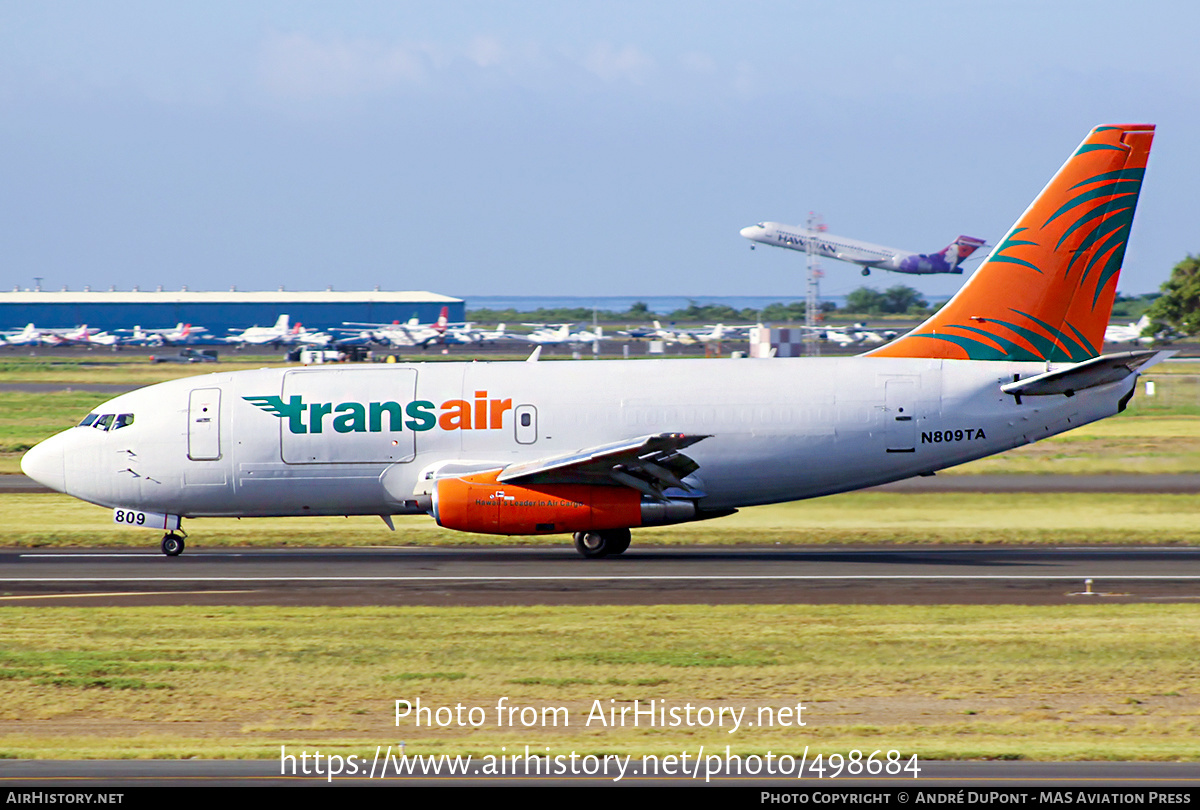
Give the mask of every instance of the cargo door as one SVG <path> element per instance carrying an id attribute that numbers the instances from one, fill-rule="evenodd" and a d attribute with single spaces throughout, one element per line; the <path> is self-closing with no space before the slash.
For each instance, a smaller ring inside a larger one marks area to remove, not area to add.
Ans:
<path id="1" fill-rule="evenodd" d="M 188 458 L 192 460 L 216 460 L 220 458 L 220 418 L 221 390 L 216 388 L 194 389 L 189 395 L 188 429 Z"/>
<path id="2" fill-rule="evenodd" d="M 384 368 L 305 369 L 285 372 L 280 399 L 287 408 L 299 407 L 298 418 L 279 418 L 283 462 L 290 464 L 368 463 L 411 462 L 416 456 L 414 422 L 407 409 L 415 398 L 417 371 L 409 368 Z"/>

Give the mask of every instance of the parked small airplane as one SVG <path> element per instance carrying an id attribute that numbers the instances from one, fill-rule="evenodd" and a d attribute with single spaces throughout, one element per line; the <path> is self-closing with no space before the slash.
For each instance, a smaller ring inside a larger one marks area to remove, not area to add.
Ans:
<path id="1" fill-rule="evenodd" d="M 864 276 L 868 276 L 873 268 L 908 274 L 962 274 L 961 263 L 986 242 L 982 239 L 962 235 L 941 251 L 929 254 L 919 254 L 811 230 L 801 226 L 792 226 L 771 222 L 762 222 L 741 229 L 740 234 L 754 242 L 806 252 L 810 245 L 818 255 L 860 265 Z"/>
<path id="2" fill-rule="evenodd" d="M 297 342 L 301 327 L 299 323 L 290 327 L 288 314 L 281 314 L 274 325 L 270 327 L 252 326 L 224 338 L 226 342 L 232 343 L 254 345 L 289 345 Z"/>
<path id="3" fill-rule="evenodd" d="M 1093 129 L 957 295 L 913 332 L 860 356 L 780 359 L 432 363 L 246 370 L 164 382 L 116 397 L 95 408 L 79 425 L 43 441 L 22 457 L 23 472 L 45 486 L 112 509 L 114 523 L 163 530 L 162 550 L 173 557 L 184 549 L 183 518 L 377 514 L 390 527 L 393 514 L 430 514 L 443 528 L 503 535 L 573 534 L 577 550 L 587 558 L 622 554 L 629 546 L 632 528 L 716 518 L 743 507 L 833 494 L 933 472 L 1045 438 L 1121 412 L 1135 394 L 1138 373 L 1171 353 L 1144 349 L 1099 355 L 1154 133 L 1150 125 L 1116 125 Z"/>
<path id="4" fill-rule="evenodd" d="M 526 340 L 533 343 L 548 345 L 558 345 L 572 342 L 572 336 L 571 323 L 557 324 L 524 323 L 521 325 L 531 327 L 532 331 L 526 336 Z"/>
<path id="5" fill-rule="evenodd" d="M 35 327 L 33 323 L 29 323 L 23 330 L 6 332 L 3 335 L 4 340 L 7 345 L 22 346 L 31 345 L 40 345 L 44 342 L 43 338 L 50 334 L 49 330 L 39 329 Z"/>
<path id="6" fill-rule="evenodd" d="M 843 346 L 864 344 L 877 345 L 882 344 L 894 339 L 898 334 L 894 331 L 888 330 L 881 332 L 868 329 L 865 323 L 857 323 L 852 326 L 834 327 L 825 327 L 823 331 L 826 339 Z"/>
<path id="7" fill-rule="evenodd" d="M 659 320 L 652 321 L 653 329 L 647 330 L 642 330 L 637 334 L 643 339 L 660 340 L 667 344 L 676 344 L 689 345 L 697 342 L 689 331 L 675 328 L 674 324 L 664 327 Z"/>
<path id="8" fill-rule="evenodd" d="M 382 345 L 398 347 L 420 346 L 424 348 L 436 344 L 453 344 L 474 342 L 470 335 L 469 324 L 461 323 L 452 323 L 448 321 L 448 307 L 443 306 L 436 321 L 428 324 L 421 324 L 415 316 L 403 324 L 396 320 L 389 324 L 358 322 L 344 322 L 342 326 L 359 331 L 359 338 L 368 336 L 371 341 Z"/>
<path id="9" fill-rule="evenodd" d="M 1179 337 L 1178 333 L 1169 328 L 1164 328 L 1157 331 L 1150 331 L 1153 324 L 1148 315 L 1144 315 L 1135 323 L 1130 323 L 1126 325 L 1110 324 L 1106 327 L 1104 338 L 1105 342 L 1122 343 L 1138 343 L 1146 345 L 1162 342 L 1168 342 Z"/>
<path id="10" fill-rule="evenodd" d="M 333 336 L 325 332 L 308 330 L 298 322 L 293 330 L 291 344 L 309 347 L 326 347 L 335 341 Z"/>
<path id="11" fill-rule="evenodd" d="M 529 342 L 527 336 L 506 332 L 506 324 L 502 322 L 497 325 L 494 330 L 489 331 L 483 330 L 471 330 L 470 334 L 476 342 L 485 343 L 492 343 L 502 341 L 506 341 Z"/>
<path id="12" fill-rule="evenodd" d="M 644 330 L 635 334 L 628 332 L 621 332 L 623 336 L 661 340 L 669 344 L 689 345 L 747 339 L 751 325 L 732 325 L 718 324 L 692 329 L 676 328 L 673 323 L 670 327 L 663 327 L 659 320 L 654 320 L 652 330 Z"/>
<path id="13" fill-rule="evenodd" d="M 204 327 L 179 322 L 174 328 L 144 329 L 137 324 L 132 330 L 118 329 L 117 332 L 129 332 L 130 336 L 121 338 L 121 343 L 131 345 L 159 346 L 166 345 L 176 345 L 194 342 L 201 335 L 209 331 Z"/>
<path id="14" fill-rule="evenodd" d="M 119 340 L 116 336 L 104 331 L 96 331 L 91 329 L 85 324 L 73 329 L 65 330 L 48 330 L 48 334 L 44 335 L 43 342 L 52 345 L 63 346 L 78 345 L 101 346 L 115 346 Z"/>

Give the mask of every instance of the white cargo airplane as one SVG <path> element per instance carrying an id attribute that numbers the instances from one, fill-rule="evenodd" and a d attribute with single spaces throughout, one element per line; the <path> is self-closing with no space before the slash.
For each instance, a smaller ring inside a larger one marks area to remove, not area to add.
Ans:
<path id="1" fill-rule="evenodd" d="M 45 486 L 112 509 L 115 523 L 163 530 L 162 551 L 172 556 L 184 549 L 180 520 L 213 516 L 379 515 L 390 527 L 393 515 L 429 513 L 447 529 L 507 535 L 574 533 L 576 548 L 587 558 L 624 553 L 632 528 L 716 518 L 742 507 L 827 495 L 921 475 L 1023 445 L 1123 411 L 1135 391 L 1137 374 L 1168 354 L 1145 349 L 1099 356 L 1153 135 L 1152 125 L 1126 125 L 1095 128 L 958 294 L 930 319 L 893 343 L 855 357 L 719 360 L 686 359 L 589 362 L 485 362 L 236 371 L 162 383 L 116 397 L 95 409 L 81 423 L 38 444 L 21 459 L 23 472 Z"/>
<path id="2" fill-rule="evenodd" d="M 818 255 L 860 265 L 863 277 L 869 275 L 873 268 L 908 274 L 961 274 L 963 270 L 961 263 L 986 242 L 982 239 L 962 235 L 944 249 L 935 253 L 919 254 L 807 229 L 802 226 L 791 226 L 773 222 L 762 222 L 741 229 L 740 235 L 754 242 L 806 252 L 810 244 Z"/>

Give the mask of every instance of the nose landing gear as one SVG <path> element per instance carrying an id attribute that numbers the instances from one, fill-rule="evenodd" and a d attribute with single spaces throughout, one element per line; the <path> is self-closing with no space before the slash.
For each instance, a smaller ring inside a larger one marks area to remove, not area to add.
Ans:
<path id="1" fill-rule="evenodd" d="M 168 532 L 162 539 L 161 546 L 162 552 L 169 557 L 174 557 L 179 555 L 184 551 L 185 545 L 184 537 L 174 532 Z"/>

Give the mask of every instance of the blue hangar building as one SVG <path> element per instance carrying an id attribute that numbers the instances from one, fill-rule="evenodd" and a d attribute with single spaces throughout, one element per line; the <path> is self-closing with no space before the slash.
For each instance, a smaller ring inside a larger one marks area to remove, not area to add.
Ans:
<path id="1" fill-rule="evenodd" d="M 291 324 L 301 323 L 306 329 L 323 330 L 342 326 L 343 322 L 381 323 L 404 322 L 416 316 L 422 324 L 435 321 L 445 306 L 450 321 L 465 321 L 465 300 L 421 291 L 232 291 L 226 292 L 190 291 L 185 288 L 179 291 L 26 291 L 0 292 L 0 330 L 20 329 L 30 322 L 41 328 L 70 328 L 84 325 L 101 330 L 131 329 L 134 325 L 152 329 L 173 327 L 180 322 L 208 328 L 208 338 L 221 338 L 231 330 L 273 325 L 280 315 L 288 314 Z"/>

